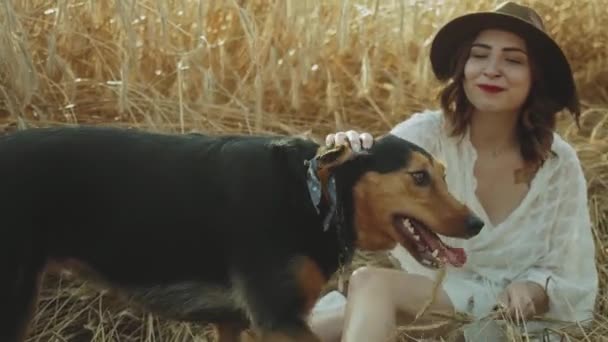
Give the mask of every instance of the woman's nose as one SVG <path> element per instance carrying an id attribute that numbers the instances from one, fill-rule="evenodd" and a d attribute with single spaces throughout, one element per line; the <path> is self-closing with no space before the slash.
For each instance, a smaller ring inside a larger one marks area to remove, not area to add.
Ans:
<path id="1" fill-rule="evenodd" d="M 498 61 L 494 58 L 489 57 L 483 71 L 484 75 L 490 78 L 494 78 L 500 76 L 500 72 L 498 64 Z"/>

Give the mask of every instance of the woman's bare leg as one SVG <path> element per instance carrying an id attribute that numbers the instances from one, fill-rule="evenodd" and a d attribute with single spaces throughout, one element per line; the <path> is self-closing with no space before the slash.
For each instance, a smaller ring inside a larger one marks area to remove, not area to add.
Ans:
<path id="1" fill-rule="evenodd" d="M 344 323 L 345 305 L 343 306 L 337 307 L 317 313 L 309 319 L 309 324 L 313 332 L 324 342 L 340 342 L 342 331 Z"/>
<path id="2" fill-rule="evenodd" d="M 411 321 L 419 310 L 423 307 L 431 296 L 434 283 L 432 279 L 419 275 L 409 274 L 401 270 L 367 267 L 363 267 L 355 271 L 352 275 L 349 282 L 348 301 L 344 321 L 343 341 L 347 342 L 370 341 L 387 341 L 395 332 L 397 325 L 406 322 L 397 322 L 397 316 Z M 447 294 L 440 288 L 434 302 L 427 310 L 432 311 L 440 311 L 450 315 L 454 312 L 454 308 Z"/>

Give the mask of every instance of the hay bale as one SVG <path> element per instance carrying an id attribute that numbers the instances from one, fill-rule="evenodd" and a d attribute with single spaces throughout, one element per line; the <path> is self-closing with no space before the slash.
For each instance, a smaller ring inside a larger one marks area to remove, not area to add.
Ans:
<path id="1" fill-rule="evenodd" d="M 267 132 L 302 134 L 319 140 L 328 132 L 353 128 L 379 135 L 417 110 L 437 106 L 434 95 L 438 86 L 431 75 L 427 58 L 430 39 L 435 30 L 447 20 L 466 11 L 491 8 L 497 2 L 488 0 L 384 2 L 367 0 L 293 1 L 252 0 L 248 1 L 139 0 L 70 2 L 66 1 L 32 0 L 5 2 L 0 7 L 0 126 L 4 131 L 29 127 L 80 123 L 128 126 L 158 131 L 180 132 L 197 131 L 242 133 Z M 606 216 L 608 204 L 606 198 L 608 142 L 604 120 L 608 111 L 608 55 L 606 27 L 608 12 L 603 0 L 553 2 L 549 0 L 527 0 L 544 15 L 549 30 L 564 47 L 572 63 L 584 103 L 584 129 L 577 133 L 566 120 L 560 121 L 560 131 L 576 145 L 588 179 L 602 289 L 597 307 L 598 321 L 587 333 L 593 339 L 608 335 L 606 293 L 607 237 Z M 65 275 L 47 277 L 31 340 L 151 341 L 204 340 L 213 338 L 209 327 L 166 322 L 144 313 L 125 308 L 110 294 L 98 291 Z M 391 267 L 386 255 L 360 255 L 356 264 L 377 263 Z M 573 329 L 571 340 L 584 340 L 581 330 Z"/>

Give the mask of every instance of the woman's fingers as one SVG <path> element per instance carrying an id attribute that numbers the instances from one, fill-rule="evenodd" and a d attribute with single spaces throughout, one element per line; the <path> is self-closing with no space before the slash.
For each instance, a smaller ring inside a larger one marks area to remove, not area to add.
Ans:
<path id="1" fill-rule="evenodd" d="M 335 145 L 341 145 L 345 144 L 346 140 L 347 140 L 347 136 L 345 132 L 337 132 L 335 136 Z"/>
<path id="2" fill-rule="evenodd" d="M 362 147 L 363 149 L 367 149 L 371 148 L 373 144 L 373 140 L 374 140 L 371 134 L 366 132 L 365 132 L 360 135 L 360 139 L 362 143 Z"/>
<path id="3" fill-rule="evenodd" d="M 361 143 L 359 133 L 353 130 L 351 130 L 345 133 L 348 139 L 348 141 L 353 151 L 358 152 L 361 150 Z"/>
<path id="4" fill-rule="evenodd" d="M 335 143 L 335 134 L 331 133 L 333 134 L 329 134 L 326 136 L 326 140 L 325 143 L 327 147 L 330 147 L 334 145 Z"/>
<path id="5" fill-rule="evenodd" d="M 350 130 L 346 132 L 340 132 L 332 133 L 327 135 L 325 141 L 326 146 L 329 147 L 336 145 L 341 145 L 343 144 L 351 146 L 352 149 L 357 152 L 363 149 L 369 149 L 373 144 L 374 140 L 371 134 L 366 132 L 362 133 L 359 133 L 353 130 Z"/>

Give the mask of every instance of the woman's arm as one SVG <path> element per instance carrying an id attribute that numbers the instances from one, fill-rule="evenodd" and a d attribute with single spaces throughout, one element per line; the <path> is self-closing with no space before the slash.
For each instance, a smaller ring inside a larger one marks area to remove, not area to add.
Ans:
<path id="1" fill-rule="evenodd" d="M 555 181 L 561 189 L 559 193 L 555 220 L 549 236 L 545 237 L 550 240 L 550 251 L 538 263 L 528 270 L 515 281 L 525 281 L 534 283 L 538 286 L 529 288 L 535 295 L 534 301 L 539 305 L 537 314 L 545 313 L 552 318 L 567 321 L 582 321 L 591 318 L 598 290 L 598 278 L 595 260 L 595 246 L 588 206 L 587 186 L 583 171 L 574 149 L 568 149 L 560 154 L 560 174 Z M 542 292 L 545 292 L 548 297 L 545 310 Z"/>

